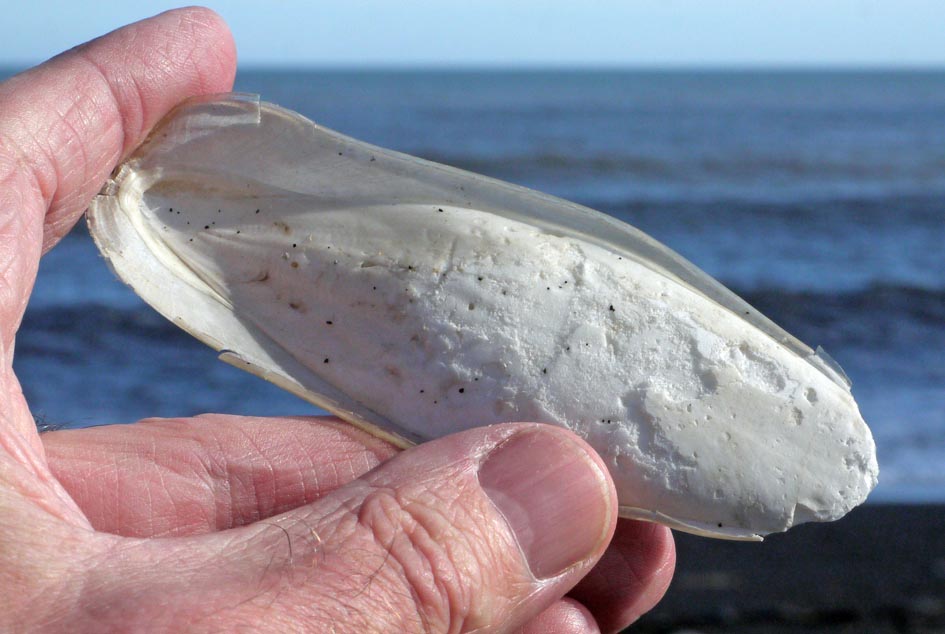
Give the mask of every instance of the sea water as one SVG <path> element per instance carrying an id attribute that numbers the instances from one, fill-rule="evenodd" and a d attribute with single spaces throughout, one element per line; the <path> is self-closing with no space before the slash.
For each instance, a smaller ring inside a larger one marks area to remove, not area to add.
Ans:
<path id="1" fill-rule="evenodd" d="M 369 142 L 546 191 L 604 211 L 633 224 L 674 248 L 810 345 L 821 345 L 844 367 L 877 443 L 882 476 L 874 500 L 945 500 L 945 72 L 661 72 L 287 71 L 243 71 L 236 87 L 302 113 L 325 126 Z M 161 318 L 112 276 L 81 226 L 45 257 L 17 342 L 14 366 L 40 424 L 79 426 L 133 421 L 148 416 L 184 416 L 213 411 L 261 415 L 312 413 L 311 406 L 217 360 L 213 352 Z"/>

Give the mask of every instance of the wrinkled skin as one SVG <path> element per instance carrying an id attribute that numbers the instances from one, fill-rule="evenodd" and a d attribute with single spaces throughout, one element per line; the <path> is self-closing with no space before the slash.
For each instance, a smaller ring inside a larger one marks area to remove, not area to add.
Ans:
<path id="1" fill-rule="evenodd" d="M 581 441 L 562 429 L 520 423 L 473 430 L 402 452 L 338 421 L 312 418 L 249 418 L 217 415 L 39 434 L 12 369 L 14 340 L 41 258 L 74 224 L 114 167 L 174 105 L 193 95 L 230 91 L 235 69 L 235 48 L 225 24 L 207 9 L 181 9 L 125 27 L 0 84 L 0 452 L 0 631 L 117 631 L 508 632 L 590 632 L 619 630 L 655 604 L 668 586 L 674 563 L 673 540 L 665 527 L 617 520 L 613 487 L 598 457 Z M 540 509 L 524 519 L 499 502 L 529 473 L 545 474 L 528 495 Z"/>

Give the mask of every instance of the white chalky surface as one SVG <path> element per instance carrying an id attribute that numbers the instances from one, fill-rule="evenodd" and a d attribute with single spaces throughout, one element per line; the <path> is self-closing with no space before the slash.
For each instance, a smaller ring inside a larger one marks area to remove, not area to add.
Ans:
<path id="1" fill-rule="evenodd" d="M 744 328 L 739 318 L 684 287 L 652 273 L 642 265 L 580 240 L 549 235 L 528 225 L 474 210 L 440 206 L 405 206 L 350 211 L 323 211 L 295 226 L 290 218 L 272 223 L 203 227 L 229 211 L 227 200 L 212 200 L 169 217 L 162 237 L 178 256 L 258 327 L 318 375 L 408 432 L 427 439 L 491 422 L 536 421 L 564 425 L 590 441 L 610 465 L 622 502 L 685 520 L 708 516 L 723 528 L 771 521 L 771 528 L 794 521 L 833 517 L 868 488 L 871 447 L 862 445 L 862 421 L 850 396 L 826 377 L 758 331 Z M 831 458 L 844 455 L 840 479 Z M 692 508 L 693 491 L 706 508 Z M 798 498 L 797 510 L 784 505 L 787 498 Z"/>
<path id="2" fill-rule="evenodd" d="M 781 344 L 764 332 L 755 316 L 737 314 L 667 272 L 676 257 L 657 244 L 631 236 L 626 249 L 597 246 L 577 231 L 553 228 L 559 215 L 572 214 L 589 231 L 622 232 L 621 226 L 591 218 L 568 203 L 369 146 L 319 128 L 295 114 L 237 99 L 185 108 L 130 161 L 89 209 L 92 235 L 116 272 L 163 315 L 229 356 L 228 360 L 354 420 L 382 427 L 409 439 L 423 440 L 490 423 L 532 420 L 566 426 L 588 440 L 610 466 L 623 513 L 717 536 L 745 538 L 782 530 L 802 521 L 835 519 L 863 500 L 875 484 L 878 472 L 872 438 L 846 385 L 805 359 L 802 344 Z"/>

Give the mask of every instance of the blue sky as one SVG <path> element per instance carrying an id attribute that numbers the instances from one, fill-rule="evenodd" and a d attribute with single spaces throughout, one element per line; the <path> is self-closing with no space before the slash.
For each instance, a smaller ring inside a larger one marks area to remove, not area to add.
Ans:
<path id="1" fill-rule="evenodd" d="M 555 0 L 353 0 L 320 2 L 296 0 L 233 0 L 206 3 L 224 16 L 234 30 L 242 66 L 782 66 L 945 66 L 945 2 L 934 0 L 578 0 L 567 2 Z M 36 62 L 113 28 L 177 5 L 173 3 L 141 1 L 7 0 L 0 49 L 0 64 L 20 66 Z"/>

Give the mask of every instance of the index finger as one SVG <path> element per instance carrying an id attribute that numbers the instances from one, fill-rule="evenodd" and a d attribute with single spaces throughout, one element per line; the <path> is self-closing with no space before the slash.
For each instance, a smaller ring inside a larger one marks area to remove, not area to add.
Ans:
<path id="1" fill-rule="evenodd" d="M 235 73 L 235 48 L 228 29 L 219 16 L 203 7 L 175 10 L 129 25 L 67 52 L 0 84 L 0 331 L 5 349 L 11 344 L 32 286 L 41 253 L 49 249 L 71 228 L 118 162 L 144 139 L 151 127 L 176 104 L 193 95 L 230 91 Z"/>

